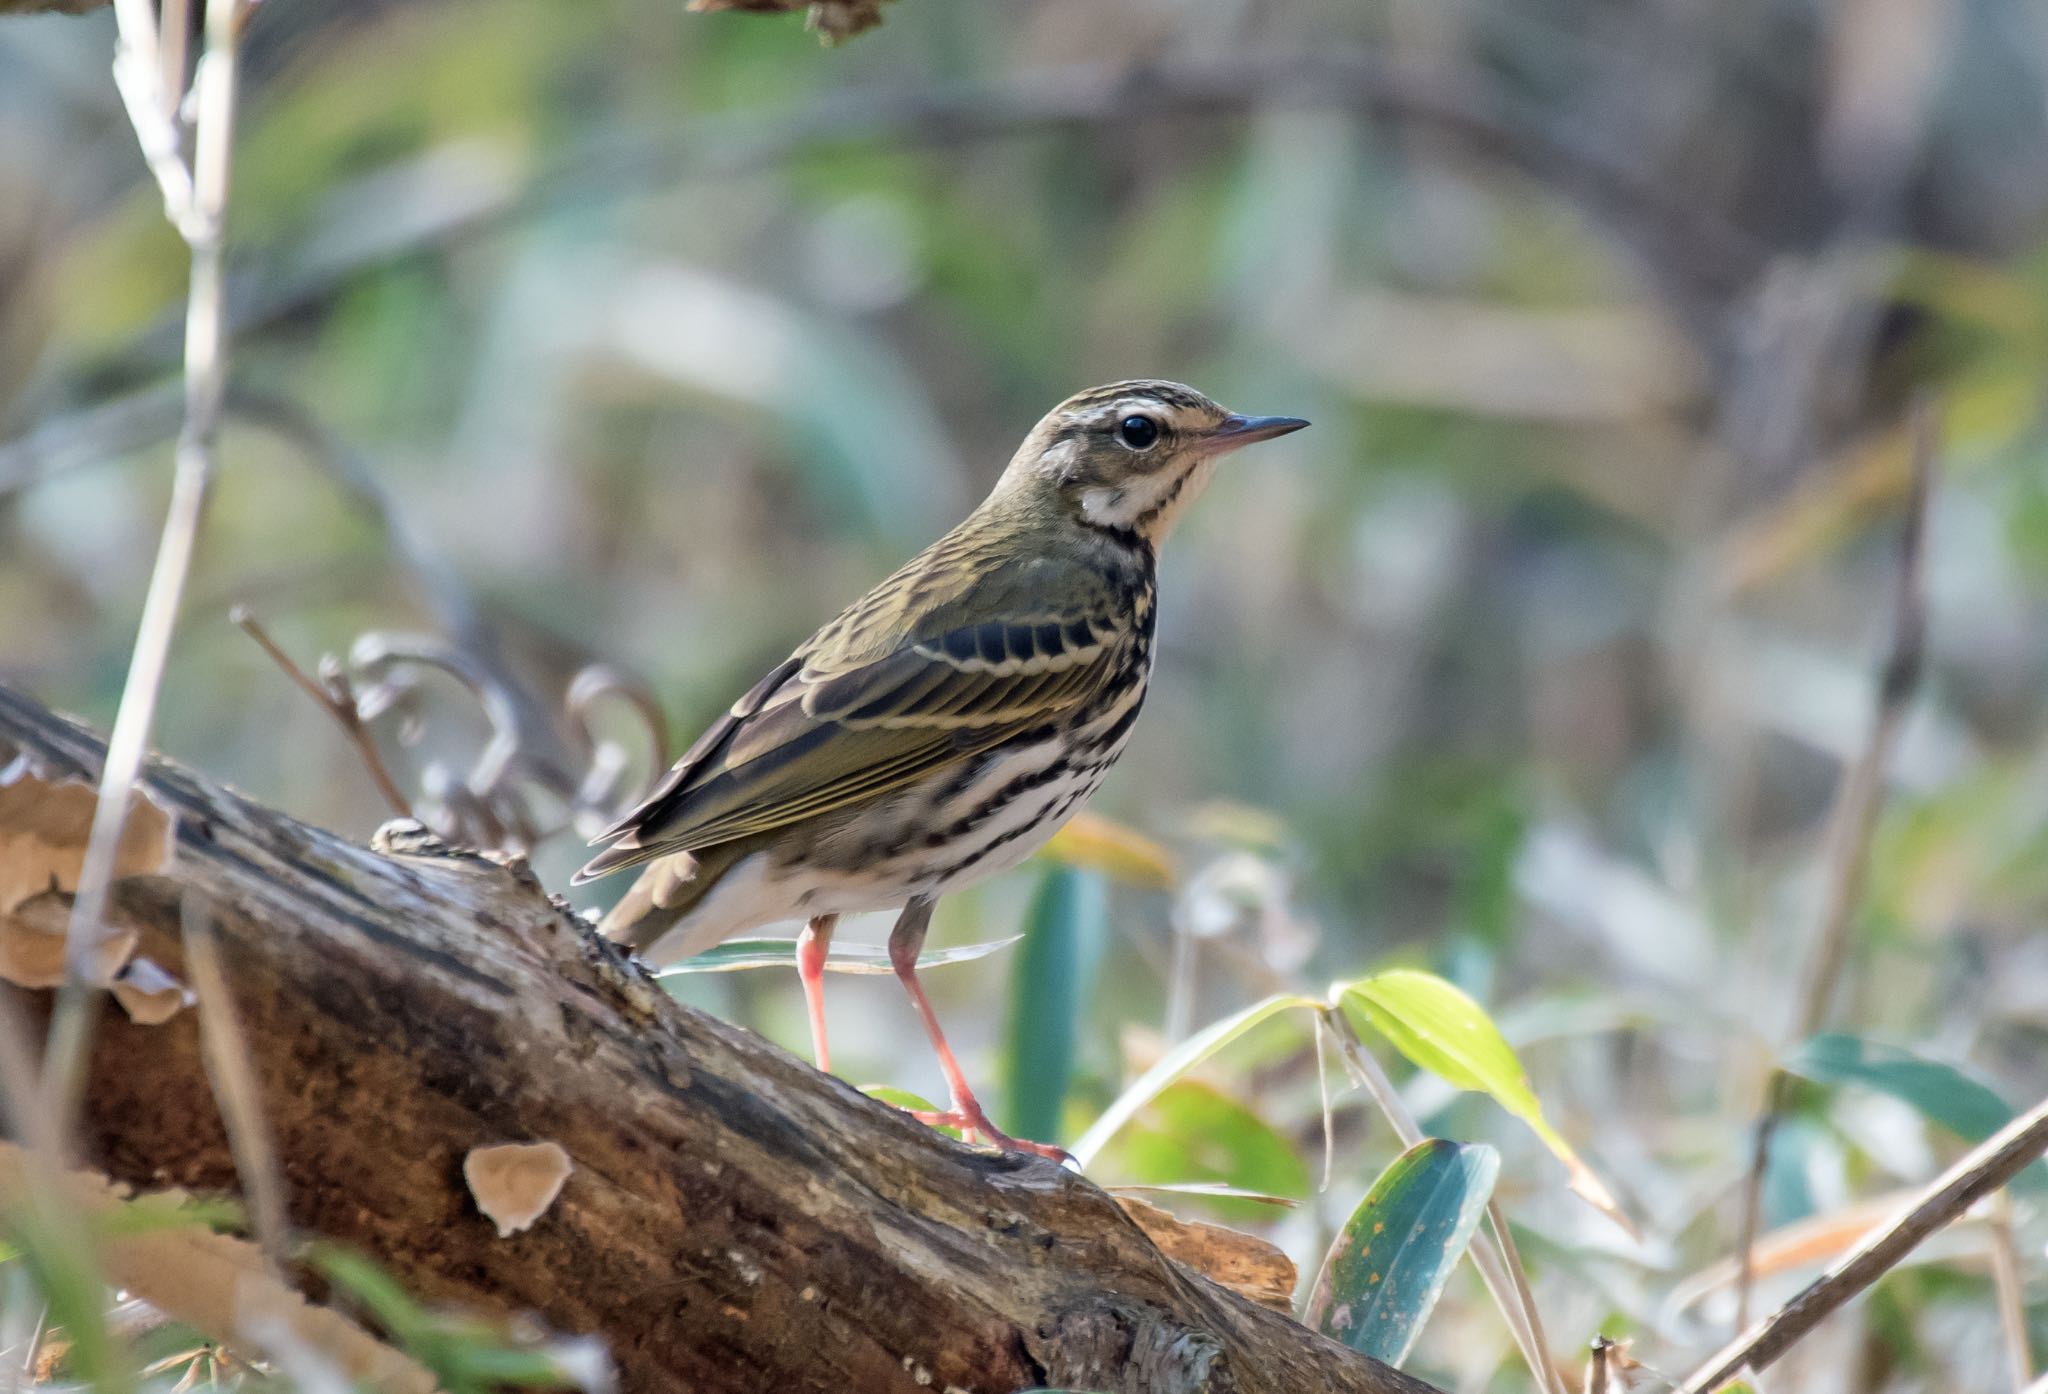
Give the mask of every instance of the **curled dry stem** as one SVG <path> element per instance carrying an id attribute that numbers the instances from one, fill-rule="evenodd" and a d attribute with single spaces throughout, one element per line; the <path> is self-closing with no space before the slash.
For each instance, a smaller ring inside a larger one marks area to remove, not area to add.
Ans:
<path id="1" fill-rule="evenodd" d="M 229 616 L 282 670 L 285 674 L 338 724 L 358 753 L 373 784 L 396 816 L 413 817 L 412 807 L 396 783 L 360 713 L 353 688 L 343 671 L 323 671 L 321 681 L 312 677 L 285 652 L 246 605 L 236 605 Z"/>

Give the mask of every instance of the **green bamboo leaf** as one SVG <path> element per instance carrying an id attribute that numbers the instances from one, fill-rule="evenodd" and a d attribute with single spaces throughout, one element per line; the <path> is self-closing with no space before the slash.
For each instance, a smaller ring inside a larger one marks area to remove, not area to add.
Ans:
<path id="1" fill-rule="evenodd" d="M 1569 1170 L 1572 1189 L 1634 1236 L 1638 1231 L 1603 1182 L 1547 1120 L 1516 1053 L 1482 1007 L 1454 985 L 1432 974 L 1399 968 L 1331 988 L 1330 1000 L 1354 1019 L 1361 1018 L 1418 1067 L 1433 1072 L 1459 1088 L 1485 1093 L 1529 1126 Z"/>
<path id="2" fill-rule="evenodd" d="M 862 1093 L 877 1101 L 907 1112 L 937 1113 L 943 1111 L 936 1105 L 914 1092 L 883 1084 L 866 1084 L 857 1086 Z M 937 1131 L 955 1140 L 960 1140 L 961 1134 L 959 1128 L 941 1127 Z"/>
<path id="3" fill-rule="evenodd" d="M 1803 1043 L 1785 1062 L 1786 1071 L 1820 1084 L 1858 1086 L 1877 1090 L 1913 1108 L 1928 1120 L 1971 1143 L 1982 1142 L 2010 1122 L 2014 1112 L 1990 1084 L 1964 1067 L 1935 1059 L 1899 1046 L 1842 1033 L 1822 1033 Z M 2048 1162 L 2035 1162 L 2014 1181 L 2032 1191 L 2048 1187 Z"/>
<path id="4" fill-rule="evenodd" d="M 1052 1141 L 1061 1131 L 1063 1106 L 1071 1083 L 1085 1009 L 1090 1002 L 1106 937 L 1107 891 L 1100 875 L 1068 866 L 1053 866 L 1042 876 L 1027 913 L 1024 940 L 1012 977 L 1003 1126 L 1017 1136 Z"/>
<path id="5" fill-rule="evenodd" d="M 760 968 L 790 968 L 795 965 L 796 938 L 740 938 L 730 940 L 694 957 L 661 969 L 655 976 L 661 978 L 691 974 L 728 972 Z M 875 975 L 894 973 L 886 946 L 861 944 L 833 945 L 824 968 L 829 972 Z M 918 959 L 919 970 L 982 958 L 1018 943 L 1024 936 L 1018 935 L 995 941 L 945 948 L 926 949 Z"/>
<path id="6" fill-rule="evenodd" d="M 1252 1108 L 1204 1081 L 1183 1078 L 1166 1087 L 1099 1155 L 1105 1171 L 1133 1182 L 1183 1187 L 1186 1194 L 1205 1184 L 1221 1189 L 1211 1191 L 1211 1203 L 1221 1218 L 1251 1223 L 1263 1218 L 1257 1205 L 1224 1192 L 1242 1191 L 1264 1196 L 1306 1198 L 1313 1189 L 1313 1177 L 1298 1148 Z"/>
<path id="7" fill-rule="evenodd" d="M 1396 1367 L 1404 1361 L 1476 1231 L 1498 1174 L 1499 1155 L 1492 1147 L 1427 1138 L 1401 1155 L 1373 1184 L 1329 1250 L 1310 1295 L 1304 1320 L 1323 1334 Z"/>
<path id="8" fill-rule="evenodd" d="M 1191 1036 L 1172 1049 L 1121 1094 L 1070 1149 L 1079 1164 L 1084 1168 L 1125 1124 L 1162 1091 L 1196 1065 L 1258 1025 L 1280 1013 L 1296 1009 L 1319 1010 L 1322 1004 L 1305 996 L 1282 994 L 1265 998 Z"/>

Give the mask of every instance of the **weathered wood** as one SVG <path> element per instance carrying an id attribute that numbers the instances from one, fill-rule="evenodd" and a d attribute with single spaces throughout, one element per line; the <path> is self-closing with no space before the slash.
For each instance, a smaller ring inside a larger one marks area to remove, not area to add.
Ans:
<path id="1" fill-rule="evenodd" d="M 1044 1160 L 961 1147 L 743 1030 L 682 1006 L 520 874 L 474 857 L 387 857 L 296 822 L 169 763 L 155 763 L 147 791 L 177 821 L 170 865 L 118 884 L 115 917 L 140 933 L 140 952 L 177 971 L 180 905 L 197 896 L 215 927 L 299 1232 L 350 1242 L 392 1267 L 420 1296 L 499 1313 L 534 1311 L 557 1330 L 603 1335 L 630 1390 L 1001 1394 L 1049 1385 L 1109 1391 L 1427 1394 L 1428 1386 L 1345 1349 L 1168 1261 L 1105 1192 Z M 149 1028 L 108 1012 L 95 1042 L 85 1123 L 88 1156 L 115 1178 L 136 1184 L 231 1192 L 237 1182 L 189 1011 Z M 478 1145 L 543 1140 L 559 1143 L 575 1166 L 560 1196 L 529 1230 L 502 1240 L 468 1197 L 463 1160 Z M 54 781 L 97 774 L 98 738 L 0 687 L 0 763 Z"/>

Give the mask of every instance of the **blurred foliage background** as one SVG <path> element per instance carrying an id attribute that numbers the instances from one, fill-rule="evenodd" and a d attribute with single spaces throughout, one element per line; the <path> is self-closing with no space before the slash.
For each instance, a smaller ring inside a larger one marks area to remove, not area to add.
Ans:
<path id="1" fill-rule="evenodd" d="M 1820 831 L 1843 767 L 1864 744 L 1888 631 L 1910 400 L 1931 393 L 1945 422 L 1929 543 L 1929 668 L 1900 748 L 1834 1024 L 1970 1068 L 2016 1104 L 2048 1092 L 2048 575 L 2048 16 L 2016 0 L 1655 0 L 1188 0 L 900 0 L 881 29 L 827 51 L 790 19 L 684 15 L 674 0 L 430 0 L 337 6 L 266 0 L 253 22 L 231 224 L 237 409 L 161 716 L 161 747 L 303 817 L 367 836 L 385 811 L 335 728 L 224 615 L 241 600 L 306 664 L 370 629 L 438 632 L 498 663 L 550 707 L 582 664 L 608 659 L 645 676 L 682 742 L 813 627 L 967 510 L 1041 412 L 1078 387 L 1138 374 L 1187 380 L 1240 410 L 1307 415 L 1317 427 L 1231 465 L 1164 557 L 1160 674 L 1134 743 L 1094 807 L 1172 851 L 1172 886 L 1087 870 L 1042 892 L 1069 908 L 1073 961 L 1046 954 L 1073 1019 L 1069 1138 L 1166 1042 L 1271 990 L 1408 962 L 1445 974 L 1495 1010 L 1561 1129 L 1620 1192 L 1648 1235 L 1638 1247 L 1564 1192 L 1561 1172 L 1520 1124 L 1423 1076 L 1404 1081 L 1433 1132 L 1490 1140 L 1557 1347 L 1635 1329 L 1643 1356 L 1713 1344 L 1732 1318 L 1725 1286 L 1688 1282 L 1731 1253 L 1749 1121 L 1785 1034 L 1820 886 Z M 0 678 L 104 725 L 111 717 L 167 491 L 185 264 L 108 82 L 106 12 L 0 24 Z M 1145 1113 L 1095 1170 L 1107 1180 L 1220 1180 L 1309 1202 L 1293 1212 L 1223 1206 L 1311 1260 L 1397 1143 L 1341 1098 L 1336 1181 L 1320 1201 L 1318 1091 L 1305 1028 L 1257 1033 Z M 1983 1227 L 1963 1226 L 1815 1342 L 1789 1389 L 2002 1388 Z M 1956 1142 L 1882 1091 L 1813 1087 L 1798 1094 L 1765 1188 L 1768 1227 L 1830 1217 L 1929 1174 Z M 933 974 L 941 1013 L 992 1082 L 1046 987 L 1009 952 Z M 847 1077 L 940 1092 L 913 1018 L 885 979 L 835 983 L 834 1032 Z M 1416 1368 L 1467 1389 L 1517 1367 L 1497 1318 L 1467 1274 L 1417 1351 Z M 793 973 L 690 979 L 687 995 L 793 1046 L 805 1040 Z M 1018 933 L 1043 861 L 942 907 L 937 943 Z M 486 734 L 474 703 L 448 687 L 399 765 L 472 760 Z M 2021 1209 L 2035 1349 L 2048 1352 L 2041 1217 Z M 557 837 L 535 859 L 562 885 L 581 839 Z M 1790 1259 L 1763 1290 L 1781 1296 L 1813 1269 Z"/>

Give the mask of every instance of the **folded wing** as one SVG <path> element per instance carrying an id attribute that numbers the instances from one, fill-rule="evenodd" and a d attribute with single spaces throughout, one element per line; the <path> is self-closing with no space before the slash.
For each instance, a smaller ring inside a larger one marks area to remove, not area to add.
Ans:
<path id="1" fill-rule="evenodd" d="M 1034 559 L 1028 579 L 999 571 L 914 615 L 892 615 L 871 597 L 855 605 L 770 673 L 692 746 L 642 805 L 597 840 L 610 845 L 578 873 L 579 882 L 674 852 L 693 851 L 818 816 L 910 785 L 1088 703 L 1115 674 L 1132 640 L 1110 583 L 1079 568 L 1064 578 L 1047 578 L 1044 559 Z M 1004 602 L 1032 594 L 1036 607 L 1019 613 Z"/>

